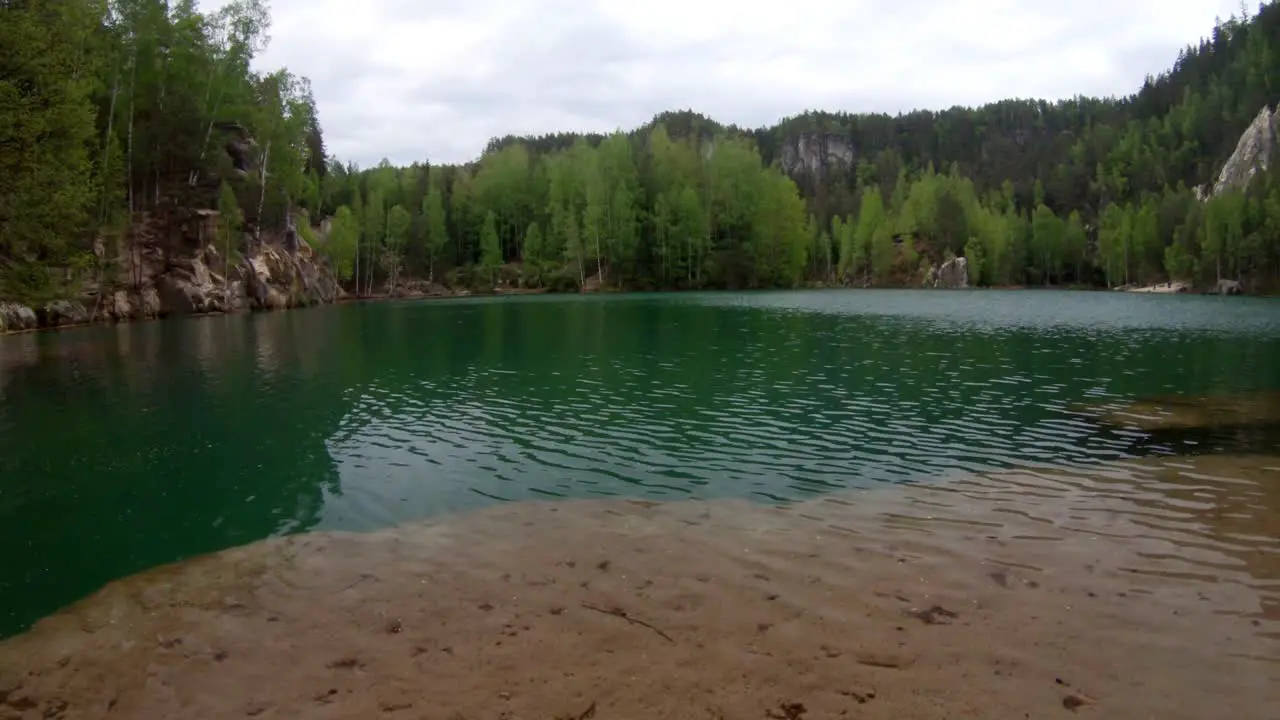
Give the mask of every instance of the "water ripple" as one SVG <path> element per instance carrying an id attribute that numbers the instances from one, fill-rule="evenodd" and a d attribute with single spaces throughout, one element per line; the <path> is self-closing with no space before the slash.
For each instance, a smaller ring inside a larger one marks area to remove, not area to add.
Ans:
<path id="1" fill-rule="evenodd" d="M 1139 397 L 1280 391 L 1280 316 L 1273 301 L 1211 298 L 1146 298 L 1104 293 L 803 292 L 496 299 L 349 306 L 311 311 L 0 338 L 0 542 L 23 549 L 0 589 L 41 586 L 64 601 L 111 575 L 273 534 L 315 528 L 366 529 L 494 502 L 549 497 L 635 496 L 673 499 L 731 497 L 787 502 L 863 488 L 929 484 L 1007 503 L 1009 512 L 1154 543 L 1149 562 L 1157 570 L 1178 565 L 1170 534 L 1191 543 L 1193 522 L 1218 523 L 1218 536 L 1190 553 L 1266 541 L 1251 508 L 1277 506 L 1253 481 L 1196 466 L 1187 454 L 1258 452 L 1280 438 L 1275 426 L 1225 427 L 1206 433 L 1099 422 L 1108 411 L 1152 414 L 1131 404 Z M 58 517 L 90 543 L 51 534 L 37 519 Z M 1174 472 L 1124 470 L 1135 462 L 1191 464 Z M 1131 514 L 1107 526 L 1107 509 L 1127 501 Z M 170 519 L 174 507 L 184 507 L 181 527 Z"/>

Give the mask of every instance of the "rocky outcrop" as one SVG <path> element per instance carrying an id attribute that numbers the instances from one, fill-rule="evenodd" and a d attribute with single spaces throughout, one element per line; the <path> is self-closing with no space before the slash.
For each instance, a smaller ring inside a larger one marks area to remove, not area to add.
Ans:
<path id="1" fill-rule="evenodd" d="M 14 303 L 0 303 L 0 332 L 15 332 L 32 329 L 38 327 L 37 315 L 30 307 Z"/>
<path id="2" fill-rule="evenodd" d="M 1219 279 L 1214 289 L 1214 293 L 1220 295 L 1238 295 L 1242 294 L 1242 290 L 1241 283 L 1235 280 L 1223 279 Z"/>
<path id="3" fill-rule="evenodd" d="M 1232 189 L 1242 189 L 1259 173 L 1267 170 L 1275 142 L 1277 127 L 1280 122 L 1280 113 L 1273 113 L 1270 108 L 1264 106 L 1254 120 L 1241 136 L 1234 152 L 1226 161 L 1213 187 L 1212 195 L 1216 196 Z"/>
<path id="4" fill-rule="evenodd" d="M 1187 283 L 1179 281 L 1170 281 L 1168 282 L 1145 286 L 1127 286 L 1123 288 L 1126 292 L 1149 294 L 1177 294 L 1190 292 L 1191 286 Z"/>
<path id="5" fill-rule="evenodd" d="M 296 250 L 292 252 L 285 248 L 268 243 L 256 244 L 239 263 L 228 267 L 226 277 L 210 269 L 224 264 L 215 247 L 209 247 L 191 259 L 178 263 L 155 280 L 161 302 L 160 315 L 235 312 L 243 309 L 276 310 L 333 302 L 342 296 L 343 292 L 333 274 L 302 239 L 295 236 Z"/>
<path id="6" fill-rule="evenodd" d="M 103 304 L 95 318 L 97 320 L 122 322 L 134 319 L 150 319 L 158 317 L 161 311 L 161 302 L 157 290 L 153 287 L 147 287 L 139 294 L 132 294 L 123 290 L 112 292 L 104 299 Z"/>
<path id="7" fill-rule="evenodd" d="M 344 294 L 334 275 L 303 239 L 295 238 L 298 248 L 296 252 L 289 252 L 284 248 L 265 244 L 260 246 L 246 258 L 244 269 L 251 307 L 255 309 L 277 309 L 335 302 Z"/>
<path id="8" fill-rule="evenodd" d="M 276 310 L 333 302 L 346 296 L 329 267 L 301 237 L 295 237 L 296 250 L 292 252 L 275 243 L 259 243 L 247 237 L 243 243 L 249 247 L 236 262 L 228 263 L 215 247 L 207 245 L 191 254 L 169 259 L 167 270 L 159 260 L 145 263 L 140 292 L 127 289 L 108 290 L 100 298 L 95 290 L 82 299 L 54 301 L 35 308 L 13 303 L 0 303 L 0 332 L 59 327 L 95 322 L 119 322 L 176 315 L 235 312 L 245 310 Z"/>
<path id="9" fill-rule="evenodd" d="M 84 324 L 89 321 L 89 312 L 81 302 L 68 300 L 59 300 L 45 304 L 36 311 L 37 320 L 40 327 L 57 327 Z"/>
<path id="10" fill-rule="evenodd" d="M 837 167 L 848 168 L 853 166 L 855 155 L 854 151 L 846 136 L 830 133 L 800 133 L 783 141 L 780 154 L 780 163 L 783 170 L 793 177 L 798 175 L 825 176 L 828 171 Z"/>
<path id="11" fill-rule="evenodd" d="M 969 278 L 967 268 L 967 259 L 963 257 L 957 257 L 946 261 L 941 266 L 931 267 L 926 275 L 925 284 L 928 287 L 950 289 L 963 289 L 969 287 Z"/>
<path id="12" fill-rule="evenodd" d="M 162 305 L 162 311 L 166 314 L 192 314 L 214 312 L 224 312 L 233 307 L 235 302 L 224 279 L 219 277 L 216 284 L 202 257 L 197 257 L 178 265 L 157 279 L 156 285 Z"/>

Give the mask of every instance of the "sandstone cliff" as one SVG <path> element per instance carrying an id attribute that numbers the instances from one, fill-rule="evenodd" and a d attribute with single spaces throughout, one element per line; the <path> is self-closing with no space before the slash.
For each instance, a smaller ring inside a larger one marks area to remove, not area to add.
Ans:
<path id="1" fill-rule="evenodd" d="M 805 132 L 785 139 L 780 149 L 780 166 L 790 176 L 808 175 L 816 177 L 824 177 L 831 169 L 852 167 L 855 161 L 855 151 L 845 136 L 832 133 Z"/>
<path id="2" fill-rule="evenodd" d="M 146 223 L 136 230 L 144 239 L 110 258 L 100 246 L 100 260 L 119 280 L 91 285 L 78 297 L 29 306 L 15 303 L 0 303 L 0 333 L 83 324 L 91 322 L 115 322 L 177 315 L 282 309 L 333 302 L 345 295 L 327 262 L 300 237 L 266 238 L 261 242 L 246 234 L 240 239 L 239 248 L 231 248 L 231 257 L 211 243 L 181 241 L 167 248 L 146 239 Z M 207 223 L 215 216 L 210 210 L 193 213 L 196 223 Z"/>
<path id="3" fill-rule="evenodd" d="M 1212 189 L 1212 195 L 1217 196 L 1228 190 L 1244 188 L 1260 172 L 1265 172 L 1268 168 L 1275 143 L 1275 139 L 1280 121 L 1280 112 L 1273 113 L 1270 107 L 1264 106 L 1254 120 L 1242 134 L 1232 155 L 1226 160 Z"/>
<path id="4" fill-rule="evenodd" d="M 926 287 L 950 289 L 964 289 L 969 287 L 969 277 L 966 257 L 955 257 L 944 262 L 941 266 L 931 267 L 926 274 L 924 281 Z"/>

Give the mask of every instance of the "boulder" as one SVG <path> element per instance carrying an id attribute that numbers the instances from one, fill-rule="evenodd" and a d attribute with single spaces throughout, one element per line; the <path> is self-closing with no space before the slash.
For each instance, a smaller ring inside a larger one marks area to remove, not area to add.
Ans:
<path id="1" fill-rule="evenodd" d="M 250 305 L 255 309 L 278 309 L 332 302 L 345 295 L 332 272 L 315 254 L 301 237 L 295 253 L 267 243 L 259 245 L 249 253 L 240 269 L 242 276 L 247 278 L 247 293 Z"/>
<path id="2" fill-rule="evenodd" d="M 33 329 L 38 326 L 38 319 L 36 314 L 30 307 L 14 303 L 0 303 L 0 332 L 13 332 Z"/>
<path id="3" fill-rule="evenodd" d="M 925 284 L 930 287 L 950 289 L 963 289 L 969 287 L 969 281 L 967 269 L 967 259 L 963 257 L 957 257 L 946 261 L 940 266 L 935 268 L 931 267 L 926 277 Z"/>
<path id="4" fill-rule="evenodd" d="M 158 292 L 154 287 L 146 287 L 143 290 L 134 308 L 134 317 L 147 318 L 155 318 L 159 316 L 161 312 L 161 304 Z"/>
<path id="5" fill-rule="evenodd" d="M 134 309 L 133 305 L 126 291 L 120 290 L 112 293 L 105 298 L 103 309 L 103 316 L 117 322 L 128 320 L 133 317 Z"/>
<path id="6" fill-rule="evenodd" d="M 204 287 L 199 286 L 185 271 L 172 271 L 158 279 L 157 288 L 161 302 L 161 314 L 192 314 L 208 312 L 211 301 Z"/>
<path id="7" fill-rule="evenodd" d="M 240 293 L 235 284 L 229 288 L 222 277 L 213 275 L 199 256 L 175 267 L 157 280 L 157 288 L 162 304 L 162 314 L 189 314 L 223 312 L 236 309 Z"/>
<path id="8" fill-rule="evenodd" d="M 1242 290 L 1240 282 L 1233 280 L 1223 279 L 1219 279 L 1216 285 L 1214 292 L 1219 295 L 1238 295 L 1242 294 Z"/>
<path id="9" fill-rule="evenodd" d="M 68 300 L 58 300 L 47 303 L 38 310 L 37 315 L 39 326 L 44 327 L 57 327 L 87 323 L 89 319 L 89 314 L 82 303 Z"/>

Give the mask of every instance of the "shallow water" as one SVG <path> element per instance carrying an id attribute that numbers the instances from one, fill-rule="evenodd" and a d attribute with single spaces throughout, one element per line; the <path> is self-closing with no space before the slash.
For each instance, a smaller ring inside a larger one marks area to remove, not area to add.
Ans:
<path id="1" fill-rule="evenodd" d="M 1260 521 L 1276 502 L 1255 490 L 1280 473 L 1280 457 L 1192 457 L 1119 463 L 1102 472 L 995 471 L 885 489 L 845 490 L 779 506 L 730 499 L 660 502 L 613 499 L 507 503 L 368 533 L 316 532 L 266 540 L 126 577 L 0 645 L 0 703 L 36 716 L 181 718 L 272 717 L 585 717 L 723 718 L 796 716 L 797 707 L 816 717 L 1017 719 L 1052 716 L 1079 706 L 1085 716 L 1200 720 L 1213 717 L 1269 718 L 1280 703 L 1280 624 L 1274 579 L 1277 535 Z M 1218 482 L 1238 485 L 1239 501 L 1224 501 Z"/>
<path id="2" fill-rule="evenodd" d="M 1280 390 L 1280 305 L 1268 300 L 1039 292 L 813 292 L 512 298 L 368 304 L 254 316 L 220 317 L 0 338 L 0 544 L 11 549 L 0 569 L 0 635 L 7 634 L 120 576 L 184 557 L 301 530 L 368 530 L 506 500 L 608 497 L 799 500 L 843 490 L 949 479 L 1010 467 L 1047 473 L 1192 452 L 1245 454 L 1273 450 L 1280 438 L 1274 425 L 1146 429 L 1105 424 L 1081 407 L 1118 406 L 1147 396 L 1249 393 Z M 1160 484 L 1143 474 L 1105 485 L 1105 492 L 1151 499 L 1150 523 L 1171 523 L 1198 503 L 1224 527 L 1275 527 L 1274 481 L 1241 478 L 1226 475 Z M 1275 547 L 1263 532 L 1230 529 L 1216 543 L 1264 550 L 1249 579 L 1275 583 Z"/>

